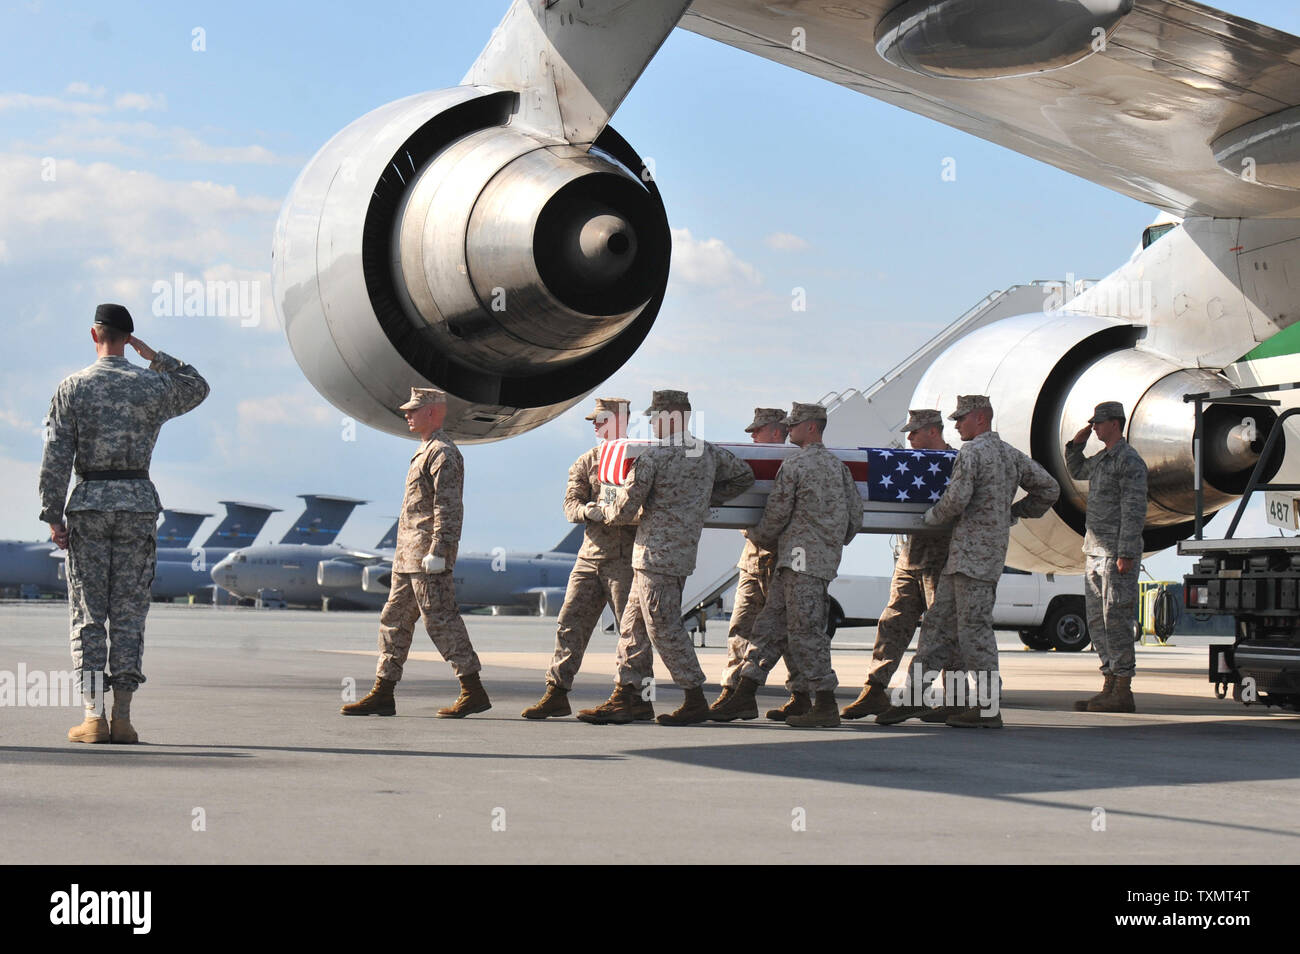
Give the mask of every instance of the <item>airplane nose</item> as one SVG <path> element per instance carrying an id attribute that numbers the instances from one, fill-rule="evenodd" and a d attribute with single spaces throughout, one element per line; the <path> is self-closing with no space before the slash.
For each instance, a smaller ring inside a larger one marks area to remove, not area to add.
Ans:
<path id="1" fill-rule="evenodd" d="M 211 577 L 216 584 L 224 588 L 229 589 L 234 582 L 234 573 L 228 558 L 217 563 L 211 570 Z"/>

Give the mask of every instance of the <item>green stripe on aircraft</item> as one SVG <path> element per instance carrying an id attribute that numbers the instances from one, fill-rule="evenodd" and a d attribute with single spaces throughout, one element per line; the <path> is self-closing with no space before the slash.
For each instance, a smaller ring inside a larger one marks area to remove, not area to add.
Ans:
<path id="1" fill-rule="evenodd" d="M 1258 345 L 1239 360 L 1248 361 L 1294 354 L 1300 354 L 1300 321 L 1289 326 Z"/>

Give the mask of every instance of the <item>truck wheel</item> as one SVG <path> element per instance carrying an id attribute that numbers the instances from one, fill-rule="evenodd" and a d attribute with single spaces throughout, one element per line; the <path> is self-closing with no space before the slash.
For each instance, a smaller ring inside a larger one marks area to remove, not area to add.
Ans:
<path id="1" fill-rule="evenodd" d="M 1052 647 L 1050 641 L 1043 636 L 1037 631 L 1021 630 L 1018 635 L 1023 644 L 1027 647 L 1036 651 L 1049 651 Z"/>
<path id="2" fill-rule="evenodd" d="M 1049 643 L 1051 647 L 1063 652 L 1079 652 L 1088 646 L 1090 641 L 1084 608 L 1072 601 L 1059 604 L 1049 612 L 1039 632 L 1040 636 Z"/>

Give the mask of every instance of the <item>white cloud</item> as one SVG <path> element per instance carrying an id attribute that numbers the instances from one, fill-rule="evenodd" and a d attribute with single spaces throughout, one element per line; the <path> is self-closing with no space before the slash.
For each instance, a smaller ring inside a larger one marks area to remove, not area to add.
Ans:
<path id="1" fill-rule="evenodd" d="M 0 112 L 11 110 L 32 109 L 49 112 L 85 115 L 106 112 L 109 107 L 105 104 L 66 100 L 57 97 L 32 95 L 24 93 L 0 93 Z"/>
<path id="2" fill-rule="evenodd" d="M 692 285 L 719 287 L 738 285 L 759 285 L 762 281 L 761 274 L 753 265 L 743 260 L 719 238 L 712 238 L 701 240 L 694 237 L 688 229 L 671 229 L 673 245 L 670 277 Z"/>
<path id="3" fill-rule="evenodd" d="M 69 95 L 80 96 L 87 96 L 96 99 L 102 99 L 106 92 L 105 87 L 101 86 L 91 87 L 88 83 L 77 81 L 69 83 L 65 89 L 65 93 Z"/>
<path id="4" fill-rule="evenodd" d="M 9 257 L 7 244 L 4 239 L 0 239 L 0 264 L 7 264 Z"/>
<path id="5" fill-rule="evenodd" d="M 790 233 L 782 232 L 774 232 L 765 237 L 764 241 L 767 246 L 777 251 L 802 251 L 810 247 L 810 243 L 801 237 Z"/>
<path id="6" fill-rule="evenodd" d="M 164 94 L 127 92 L 118 95 L 114 101 L 115 108 L 119 110 L 131 110 L 142 111 L 161 110 L 166 108 L 166 100 Z"/>
<path id="7" fill-rule="evenodd" d="M 200 138 L 191 131 L 179 126 L 166 127 L 145 121 L 108 120 L 90 116 L 65 125 L 36 141 L 22 141 L 13 144 L 13 151 L 31 151 L 43 154 L 83 157 L 121 156 L 229 164 L 284 165 L 302 165 L 304 157 L 280 155 L 260 145 L 215 145 Z"/>

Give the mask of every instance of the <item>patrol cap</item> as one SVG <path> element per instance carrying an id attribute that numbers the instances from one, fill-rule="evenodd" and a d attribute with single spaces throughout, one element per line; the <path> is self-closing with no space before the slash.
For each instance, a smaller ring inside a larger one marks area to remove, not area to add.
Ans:
<path id="1" fill-rule="evenodd" d="M 681 410 L 690 411 L 691 407 L 687 392 L 679 390 L 658 390 L 653 392 L 650 407 L 644 412 L 646 416 L 663 411 Z"/>
<path id="2" fill-rule="evenodd" d="M 1096 405 L 1093 415 L 1087 423 L 1094 424 L 1113 419 L 1118 420 L 1126 419 L 1126 417 L 1122 403 L 1115 401 L 1105 401 Z"/>
<path id="3" fill-rule="evenodd" d="M 990 399 L 985 395 L 959 395 L 955 411 L 948 418 L 955 421 L 976 410 L 986 408 L 992 411 Z"/>
<path id="4" fill-rule="evenodd" d="M 923 427 L 934 426 L 943 427 L 943 419 L 940 411 L 936 409 L 909 409 L 909 417 L 906 423 L 900 430 L 904 433 L 910 433 Z"/>
<path id="5" fill-rule="evenodd" d="M 786 415 L 782 409 L 756 407 L 754 411 L 753 422 L 744 429 L 746 433 L 752 433 L 766 426 L 776 424 L 784 426 Z"/>
<path id="6" fill-rule="evenodd" d="M 94 323 L 128 334 L 132 334 L 134 330 L 133 320 L 128 310 L 120 304 L 104 303 L 97 306 L 94 319 Z"/>
<path id="7" fill-rule="evenodd" d="M 820 421 L 824 426 L 827 419 L 827 410 L 822 404 L 794 402 L 789 414 L 784 421 L 789 428 L 804 422 L 814 420 Z"/>
<path id="8" fill-rule="evenodd" d="M 398 411 L 413 411 L 427 405 L 446 404 L 446 392 L 436 388 L 420 388 L 412 387 L 410 400 L 399 406 Z"/>
<path id="9" fill-rule="evenodd" d="M 617 397 L 595 398 L 595 410 L 586 416 L 585 420 L 594 421 L 599 417 L 619 415 L 626 417 L 630 410 L 630 401 L 625 398 Z"/>

